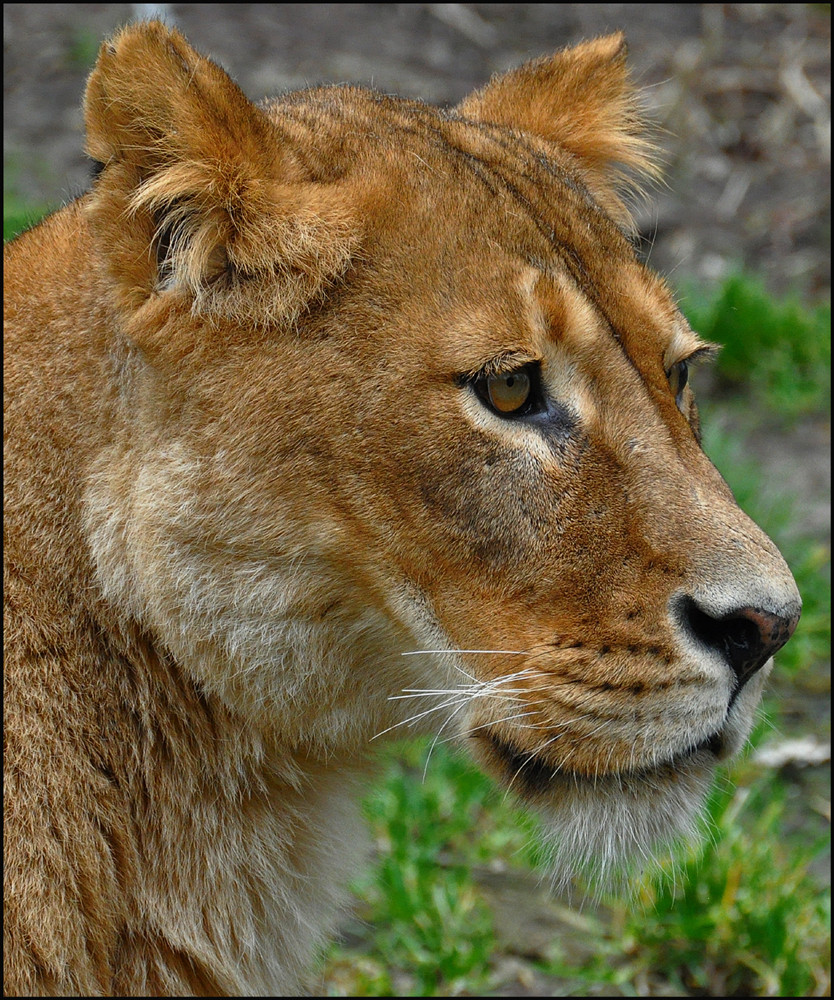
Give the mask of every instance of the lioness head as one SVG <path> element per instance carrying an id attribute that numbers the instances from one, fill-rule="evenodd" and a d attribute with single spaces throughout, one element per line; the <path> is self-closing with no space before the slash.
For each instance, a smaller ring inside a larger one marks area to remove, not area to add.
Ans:
<path id="1" fill-rule="evenodd" d="M 385 731 L 456 732 L 487 770 L 544 811 L 570 864 L 631 855 L 689 826 L 715 764 L 737 751 L 748 733 L 772 655 L 793 633 L 801 605 L 791 574 L 773 544 L 742 512 L 702 450 L 688 370 L 713 348 L 693 334 L 662 280 L 643 267 L 628 236 L 626 173 L 652 174 L 651 148 L 640 135 L 620 35 L 599 39 L 502 75 L 449 111 L 346 86 L 314 89 L 255 106 L 221 70 L 160 24 L 127 29 L 103 50 L 86 92 L 88 150 L 102 168 L 83 208 L 109 318 L 108 439 L 85 472 L 85 528 L 105 598 L 127 619 L 138 621 L 210 695 L 297 755 L 320 760 L 356 756 Z"/>

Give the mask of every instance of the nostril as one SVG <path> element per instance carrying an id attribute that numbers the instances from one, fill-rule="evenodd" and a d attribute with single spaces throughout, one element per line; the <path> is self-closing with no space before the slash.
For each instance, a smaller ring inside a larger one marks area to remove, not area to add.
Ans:
<path id="1" fill-rule="evenodd" d="M 796 627 L 799 617 L 798 613 L 780 615 L 750 607 L 741 607 L 723 615 L 717 616 L 706 611 L 691 597 L 685 597 L 678 606 L 678 613 L 681 623 L 696 640 L 721 654 L 737 677 L 736 693 L 788 640 Z"/>

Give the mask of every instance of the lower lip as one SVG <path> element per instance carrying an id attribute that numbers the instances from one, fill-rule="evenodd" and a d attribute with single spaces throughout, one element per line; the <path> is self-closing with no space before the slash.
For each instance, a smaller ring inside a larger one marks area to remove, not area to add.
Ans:
<path id="1" fill-rule="evenodd" d="M 716 760 L 721 759 L 724 748 L 723 737 L 718 733 L 701 741 L 689 750 L 661 763 L 637 770 L 613 771 L 597 775 L 589 775 L 574 771 L 565 771 L 534 756 L 516 749 L 491 734 L 487 733 L 479 735 L 499 758 L 509 783 L 515 786 L 520 785 L 528 796 L 541 796 L 553 788 L 554 784 L 576 786 L 582 784 L 595 785 L 610 779 L 622 783 L 630 781 L 642 781 L 650 777 L 656 777 L 660 771 L 673 774 L 697 754 L 706 751 Z"/>

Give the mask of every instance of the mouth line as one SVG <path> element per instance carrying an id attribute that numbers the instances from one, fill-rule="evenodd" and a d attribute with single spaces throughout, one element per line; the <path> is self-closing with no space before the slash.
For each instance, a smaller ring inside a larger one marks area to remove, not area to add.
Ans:
<path id="1" fill-rule="evenodd" d="M 721 733 L 717 732 L 703 739 L 691 747 L 655 764 L 592 775 L 574 770 L 560 768 L 542 759 L 535 753 L 514 747 L 491 732 L 487 730 L 476 737 L 487 743 L 494 757 L 498 759 L 510 785 L 517 786 L 529 797 L 541 796 L 557 786 L 570 786 L 574 788 L 582 786 L 599 787 L 607 783 L 615 783 L 619 786 L 632 782 L 639 783 L 664 774 L 674 774 L 700 754 L 709 753 L 716 763 L 720 760 L 724 743 Z"/>

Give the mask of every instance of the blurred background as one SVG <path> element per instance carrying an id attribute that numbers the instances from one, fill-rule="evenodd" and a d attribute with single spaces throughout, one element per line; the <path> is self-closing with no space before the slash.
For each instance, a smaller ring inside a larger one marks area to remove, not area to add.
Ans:
<path id="1" fill-rule="evenodd" d="M 181 29 L 195 47 L 225 67 L 253 100 L 325 81 L 358 83 L 438 104 L 453 104 L 496 72 L 577 41 L 623 28 L 627 35 L 631 65 L 664 154 L 667 176 L 638 211 L 642 253 L 677 289 L 685 312 L 701 334 L 727 345 L 715 370 L 694 376 L 704 412 L 706 448 L 748 510 L 778 542 L 795 571 L 806 606 L 796 637 L 779 657 L 755 749 L 715 791 L 707 853 L 680 855 L 663 878 L 639 887 L 640 906 L 608 901 L 576 910 L 538 885 L 533 827 L 461 760 L 438 747 L 424 775 L 425 747 L 408 745 L 388 757 L 384 779 L 369 794 L 367 809 L 374 833 L 372 863 L 345 918 L 342 938 L 323 958 L 319 988 L 328 995 L 522 995 L 797 996 L 829 994 L 828 902 L 830 583 L 830 4 L 217 4 L 4 4 L 4 232 L 8 235 L 88 187 L 81 108 L 84 83 L 102 39 L 128 19 L 158 13 Z"/>
<path id="2" fill-rule="evenodd" d="M 143 8 L 163 9 L 196 47 L 225 67 L 252 99 L 321 82 L 355 82 L 439 104 L 454 103 L 495 73 L 573 42 L 615 30 L 626 30 L 634 74 L 643 87 L 647 110 L 663 131 L 660 140 L 666 155 L 668 184 L 644 211 L 643 232 L 653 240 L 652 264 L 664 271 L 682 270 L 689 276 L 715 281 L 741 264 L 757 271 L 774 291 L 799 289 L 810 295 L 826 294 L 830 284 L 830 4 L 224 4 L 4 4 L 4 154 L 23 195 L 52 203 L 87 186 L 80 104 L 85 78 L 102 38 Z"/>

